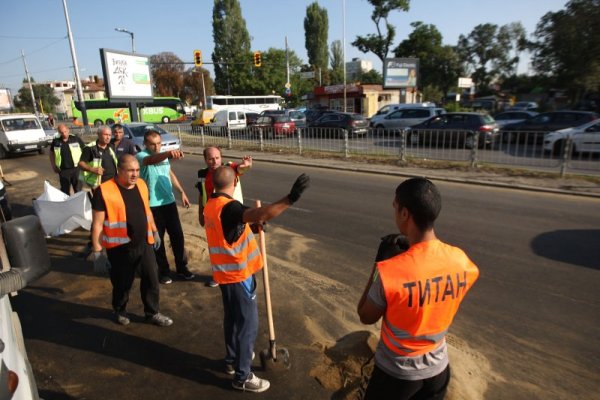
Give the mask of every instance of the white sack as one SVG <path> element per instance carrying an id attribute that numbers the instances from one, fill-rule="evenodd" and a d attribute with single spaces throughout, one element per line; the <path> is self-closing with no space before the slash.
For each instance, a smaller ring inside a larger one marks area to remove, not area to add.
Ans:
<path id="1" fill-rule="evenodd" d="M 33 200 L 33 206 L 36 213 L 40 219 L 42 226 L 47 236 L 58 236 L 64 234 L 69 233 L 80 226 L 87 230 L 91 230 L 92 213 L 90 200 L 86 192 L 82 191 L 69 196 L 53 186 L 47 181 L 44 182 L 44 192 L 38 198 Z"/>

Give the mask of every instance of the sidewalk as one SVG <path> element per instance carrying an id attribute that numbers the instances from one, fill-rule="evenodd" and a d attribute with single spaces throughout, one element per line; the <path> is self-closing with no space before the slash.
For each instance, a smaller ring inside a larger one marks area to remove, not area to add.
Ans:
<path id="1" fill-rule="evenodd" d="M 250 154 L 255 161 L 269 162 L 361 172 L 366 173 L 383 174 L 403 177 L 424 176 L 432 180 L 491 186 L 505 188 L 582 196 L 600 198 L 600 177 L 580 177 L 568 176 L 564 178 L 534 171 L 518 170 L 506 168 L 485 168 L 470 170 L 463 168 L 442 168 L 436 169 L 404 166 L 388 164 L 377 164 L 352 160 L 316 158 L 303 157 L 296 154 L 288 154 L 251 152 L 245 153 L 241 151 L 223 149 L 223 157 L 229 159 L 239 159 L 246 154 Z"/>

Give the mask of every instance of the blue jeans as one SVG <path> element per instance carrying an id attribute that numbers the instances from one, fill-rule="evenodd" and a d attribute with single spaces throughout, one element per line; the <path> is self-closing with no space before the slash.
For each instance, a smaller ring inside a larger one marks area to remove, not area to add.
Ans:
<path id="1" fill-rule="evenodd" d="M 254 276 L 251 276 L 252 290 L 248 290 L 246 286 L 242 282 L 230 284 L 219 284 L 222 294 L 224 313 L 224 334 L 226 349 L 226 354 L 225 363 L 233 365 L 235 371 L 235 380 L 240 381 L 245 381 L 251 371 L 252 355 L 258 330 L 258 314 L 255 291 L 256 283 Z"/>

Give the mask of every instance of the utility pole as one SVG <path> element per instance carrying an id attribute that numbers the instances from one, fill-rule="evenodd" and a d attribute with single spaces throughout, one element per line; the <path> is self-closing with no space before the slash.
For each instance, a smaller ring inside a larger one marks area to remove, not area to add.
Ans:
<path id="1" fill-rule="evenodd" d="M 35 114 L 39 119 L 39 113 L 36 102 L 32 85 L 24 53 L 24 50 L 22 50 L 22 57 L 24 65 L 26 76 L 28 83 L 32 100 L 33 108 Z"/>
<path id="2" fill-rule="evenodd" d="M 63 5 L 66 22 L 67 26 L 67 30 L 69 41 L 76 81 L 78 98 L 82 115 L 83 121 L 83 125 L 86 133 L 89 133 L 89 127 L 86 107 L 80 78 L 79 74 L 79 70 L 75 48 L 72 34 L 66 0 L 63 0 Z"/>
<path id="3" fill-rule="evenodd" d="M 343 4 L 343 44 L 342 48 L 343 58 L 343 99 L 344 104 L 343 105 L 343 111 L 346 112 L 346 95 L 347 97 L 346 88 L 346 60 L 345 56 L 346 34 L 346 1 L 342 0 Z"/>

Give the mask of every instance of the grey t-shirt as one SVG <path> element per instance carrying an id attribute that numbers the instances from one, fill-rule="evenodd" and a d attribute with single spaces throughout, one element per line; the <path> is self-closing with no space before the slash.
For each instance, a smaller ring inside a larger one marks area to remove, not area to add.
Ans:
<path id="1" fill-rule="evenodd" d="M 447 345 L 445 340 L 435 349 L 428 353 L 413 357 L 400 356 L 387 348 L 387 347 L 380 338 L 375 354 L 375 362 L 378 367 L 389 375 L 398 379 L 409 380 L 419 380 L 431 378 L 441 373 L 449 364 L 447 349 Z M 368 295 L 369 300 L 384 310 L 387 304 L 381 279 L 376 271 L 373 278 L 373 282 L 369 290 Z"/>

